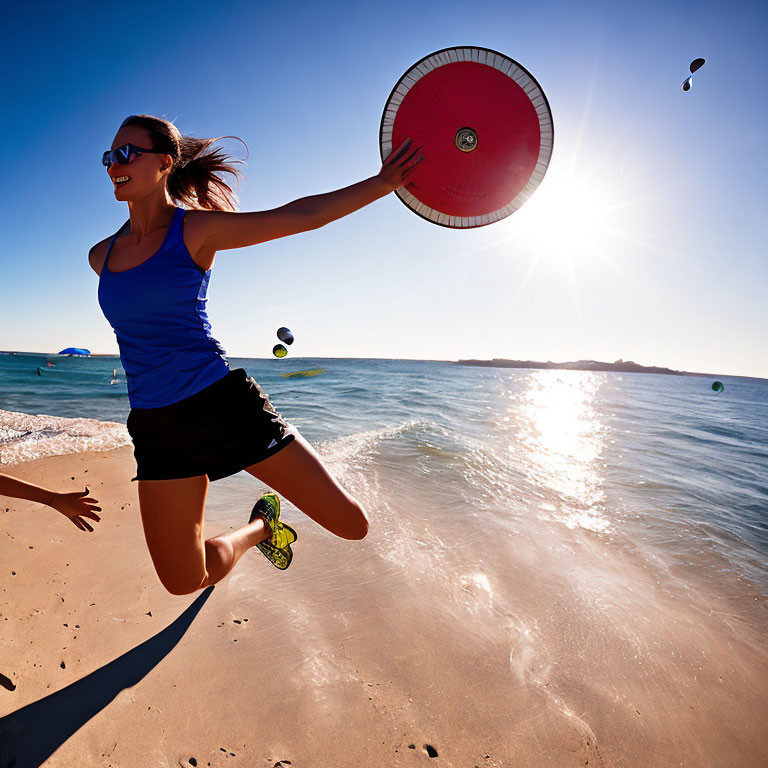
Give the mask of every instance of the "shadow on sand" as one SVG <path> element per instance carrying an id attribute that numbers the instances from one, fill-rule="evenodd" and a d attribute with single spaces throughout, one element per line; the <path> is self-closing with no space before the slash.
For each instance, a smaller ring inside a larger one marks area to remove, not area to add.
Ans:
<path id="1" fill-rule="evenodd" d="M 108 705 L 122 690 L 134 686 L 156 666 L 178 644 L 212 592 L 213 587 L 208 587 L 170 626 L 111 662 L 68 686 L 20 709 L 0 719 L 0 768 L 37 768 L 88 721 Z"/>

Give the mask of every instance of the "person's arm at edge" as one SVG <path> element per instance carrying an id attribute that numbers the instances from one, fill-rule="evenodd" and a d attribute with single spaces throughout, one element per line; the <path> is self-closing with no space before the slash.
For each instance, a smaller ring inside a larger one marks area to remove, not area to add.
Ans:
<path id="1" fill-rule="evenodd" d="M 82 530 L 93 530 L 90 525 L 80 518 L 87 517 L 98 522 L 101 518 L 94 512 L 101 511 L 100 507 L 94 506 L 98 500 L 88 497 L 89 491 L 87 487 L 84 492 L 60 493 L 0 473 L 0 496 L 5 496 L 22 499 L 43 504 L 52 507 L 66 516 L 78 527 Z"/>
<path id="2" fill-rule="evenodd" d="M 9 476 L 4 474 L 0 474 L 0 495 L 23 499 L 44 504 L 50 506 L 57 493 L 48 489 Z"/>

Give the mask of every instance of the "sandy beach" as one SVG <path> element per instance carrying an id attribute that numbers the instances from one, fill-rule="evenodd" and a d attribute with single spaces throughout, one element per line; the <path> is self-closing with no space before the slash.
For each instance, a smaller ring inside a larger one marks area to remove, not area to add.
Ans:
<path id="1" fill-rule="evenodd" d="M 438 547 L 426 521 L 406 521 L 424 534 L 398 559 L 381 557 L 391 544 L 373 509 L 371 533 L 362 543 L 337 540 L 288 506 L 285 517 L 296 522 L 300 537 L 291 569 L 279 573 L 254 549 L 219 585 L 189 597 L 167 595 L 156 577 L 143 540 L 130 447 L 110 451 L 50 457 L 6 468 L 20 478 L 74 490 L 87 484 L 105 511 L 93 534 L 84 534 L 50 508 L 3 498 L 1 543 L 0 766 L 120 766 L 384 767 L 427 765 L 473 768 L 517 766 L 756 766 L 768 765 L 768 657 L 757 592 L 750 602 L 712 592 L 709 613 L 686 600 L 672 572 L 664 584 L 631 556 L 599 573 L 578 576 L 602 595 L 599 612 L 578 597 L 571 579 L 583 556 L 552 558 L 546 547 L 522 537 L 483 543 L 478 522 L 441 530 Z M 449 568 L 434 582 L 408 564 L 426 560 L 441 568 L 433 547 L 468 557 L 503 559 L 503 578 L 453 578 Z M 602 546 L 585 532 L 581 551 Z M 223 530 L 219 521 L 205 526 L 206 537 Z"/>

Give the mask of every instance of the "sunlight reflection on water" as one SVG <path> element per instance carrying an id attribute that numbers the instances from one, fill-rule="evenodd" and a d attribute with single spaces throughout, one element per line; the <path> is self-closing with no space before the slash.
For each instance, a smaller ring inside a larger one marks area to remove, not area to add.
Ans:
<path id="1" fill-rule="evenodd" d="M 535 484 L 550 489 L 558 497 L 559 503 L 552 511 L 559 510 L 561 521 L 571 528 L 580 527 L 595 531 L 606 531 L 612 523 L 605 513 L 605 495 L 602 457 L 606 441 L 606 428 L 596 407 L 597 396 L 607 380 L 605 374 L 586 372 L 545 370 L 530 373 L 525 391 L 509 396 L 515 401 L 510 410 L 518 423 L 517 440 L 509 449 L 519 454 L 523 471 Z"/>

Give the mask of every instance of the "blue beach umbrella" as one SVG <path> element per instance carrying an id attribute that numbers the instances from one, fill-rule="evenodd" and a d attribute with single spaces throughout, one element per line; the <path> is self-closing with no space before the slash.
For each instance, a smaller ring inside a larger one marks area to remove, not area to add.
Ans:
<path id="1" fill-rule="evenodd" d="M 57 354 L 63 355 L 74 356 L 72 355 L 81 356 L 90 356 L 90 350 L 79 348 L 70 347 L 64 349 Z"/>

